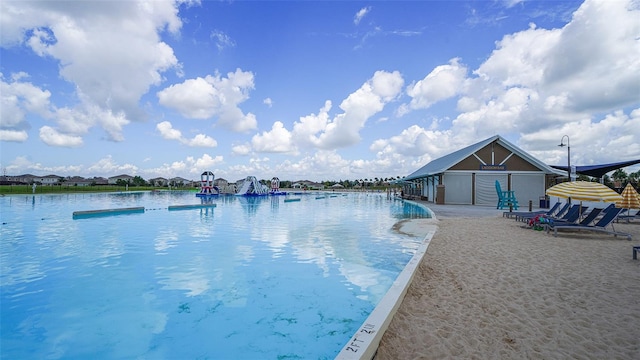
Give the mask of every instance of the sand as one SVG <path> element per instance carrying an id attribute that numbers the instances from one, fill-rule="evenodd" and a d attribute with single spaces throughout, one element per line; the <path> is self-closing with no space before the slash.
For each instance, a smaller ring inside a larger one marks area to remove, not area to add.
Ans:
<path id="1" fill-rule="evenodd" d="M 473 217 L 411 220 L 400 230 L 420 237 L 420 231 L 436 224 L 438 228 L 401 305 L 381 341 L 375 359 L 537 359 L 640 359 L 640 260 L 632 260 L 632 247 L 640 245 L 640 221 L 614 224 L 617 230 L 631 233 L 634 240 L 597 233 L 562 233 L 557 236 L 525 228 L 522 223 L 506 218 L 499 213 L 488 217 Z"/>

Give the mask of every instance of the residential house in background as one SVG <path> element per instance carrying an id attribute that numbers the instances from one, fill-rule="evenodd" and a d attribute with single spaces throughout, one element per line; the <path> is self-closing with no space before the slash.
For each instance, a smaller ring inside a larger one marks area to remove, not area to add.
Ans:
<path id="1" fill-rule="evenodd" d="M 3 181 L 4 181 L 10 184 L 16 184 L 14 185 L 25 184 L 29 184 L 33 183 L 33 179 L 37 177 L 36 176 L 31 174 L 22 174 L 24 175 L 8 176 L 3 176 Z"/>
<path id="2" fill-rule="evenodd" d="M 163 187 L 168 185 L 168 181 L 166 178 L 162 177 L 158 177 L 150 179 L 148 181 L 151 186 L 162 187 Z"/>
<path id="3" fill-rule="evenodd" d="M 68 186 L 89 186 L 93 184 L 93 180 L 92 179 L 88 179 L 78 176 L 71 176 L 73 177 L 68 177 L 63 179 L 62 184 Z"/>
<path id="4" fill-rule="evenodd" d="M 113 185 L 117 184 L 118 180 L 121 180 L 126 182 L 127 183 L 131 183 L 133 179 L 133 176 L 122 174 L 123 175 L 119 175 L 111 177 L 108 178 L 108 184 Z"/>
<path id="5" fill-rule="evenodd" d="M 292 188 L 297 189 L 318 190 L 322 190 L 326 187 L 324 185 L 320 183 L 316 183 L 308 180 L 299 180 L 301 181 L 297 181 L 292 184 Z"/>
<path id="6" fill-rule="evenodd" d="M 169 180 L 169 184 L 172 186 L 182 187 L 187 186 L 191 186 L 193 185 L 193 181 L 185 179 L 181 177 L 175 177 L 170 179 Z"/>

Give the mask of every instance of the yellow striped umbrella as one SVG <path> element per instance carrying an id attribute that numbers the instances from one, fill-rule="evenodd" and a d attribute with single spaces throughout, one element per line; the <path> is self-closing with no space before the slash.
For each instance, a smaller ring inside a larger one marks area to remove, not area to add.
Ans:
<path id="1" fill-rule="evenodd" d="M 616 202 L 616 206 L 620 208 L 627 209 L 640 209 L 640 195 L 633 187 L 629 182 L 625 187 L 621 195 L 623 200 Z"/>
<path id="2" fill-rule="evenodd" d="M 596 202 L 600 201 L 605 202 L 616 202 L 622 200 L 622 196 L 610 188 L 602 184 L 596 182 L 578 181 L 572 182 L 564 182 L 556 185 L 546 190 L 546 194 L 549 196 L 554 196 L 564 198 L 569 198 L 581 201 L 591 201 Z"/>

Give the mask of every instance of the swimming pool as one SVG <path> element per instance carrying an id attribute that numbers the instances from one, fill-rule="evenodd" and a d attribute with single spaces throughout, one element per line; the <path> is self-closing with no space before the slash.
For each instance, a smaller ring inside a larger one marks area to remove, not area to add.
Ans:
<path id="1" fill-rule="evenodd" d="M 363 193 L 312 195 L 295 195 L 301 201 L 285 202 L 286 196 L 256 197 L 222 197 L 213 199 L 211 207 L 169 211 L 170 205 L 201 204 L 192 192 L 139 192 L 141 193 L 7 196 L 0 198 L 2 225 L 0 229 L 0 294 L 1 354 L 3 358 L 115 358 L 190 359 L 203 358 L 282 359 L 333 358 L 367 317 L 410 259 L 422 240 L 394 233 L 391 226 L 401 219 L 430 216 L 429 210 L 413 204 L 387 198 L 382 194 Z M 72 217 L 73 211 L 133 207 L 144 206 L 145 211 L 106 216 Z"/>

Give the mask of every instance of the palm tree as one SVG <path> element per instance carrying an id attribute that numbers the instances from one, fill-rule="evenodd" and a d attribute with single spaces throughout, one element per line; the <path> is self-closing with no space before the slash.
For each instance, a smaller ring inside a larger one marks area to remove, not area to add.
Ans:
<path id="1" fill-rule="evenodd" d="M 629 174 L 629 181 L 637 186 L 640 181 L 640 170 L 636 172 L 634 172 Z"/>
<path id="2" fill-rule="evenodd" d="M 617 188 L 621 188 L 624 186 L 628 176 L 626 172 L 622 169 L 617 169 L 612 175 L 612 176 L 614 180 L 614 186 Z"/>

